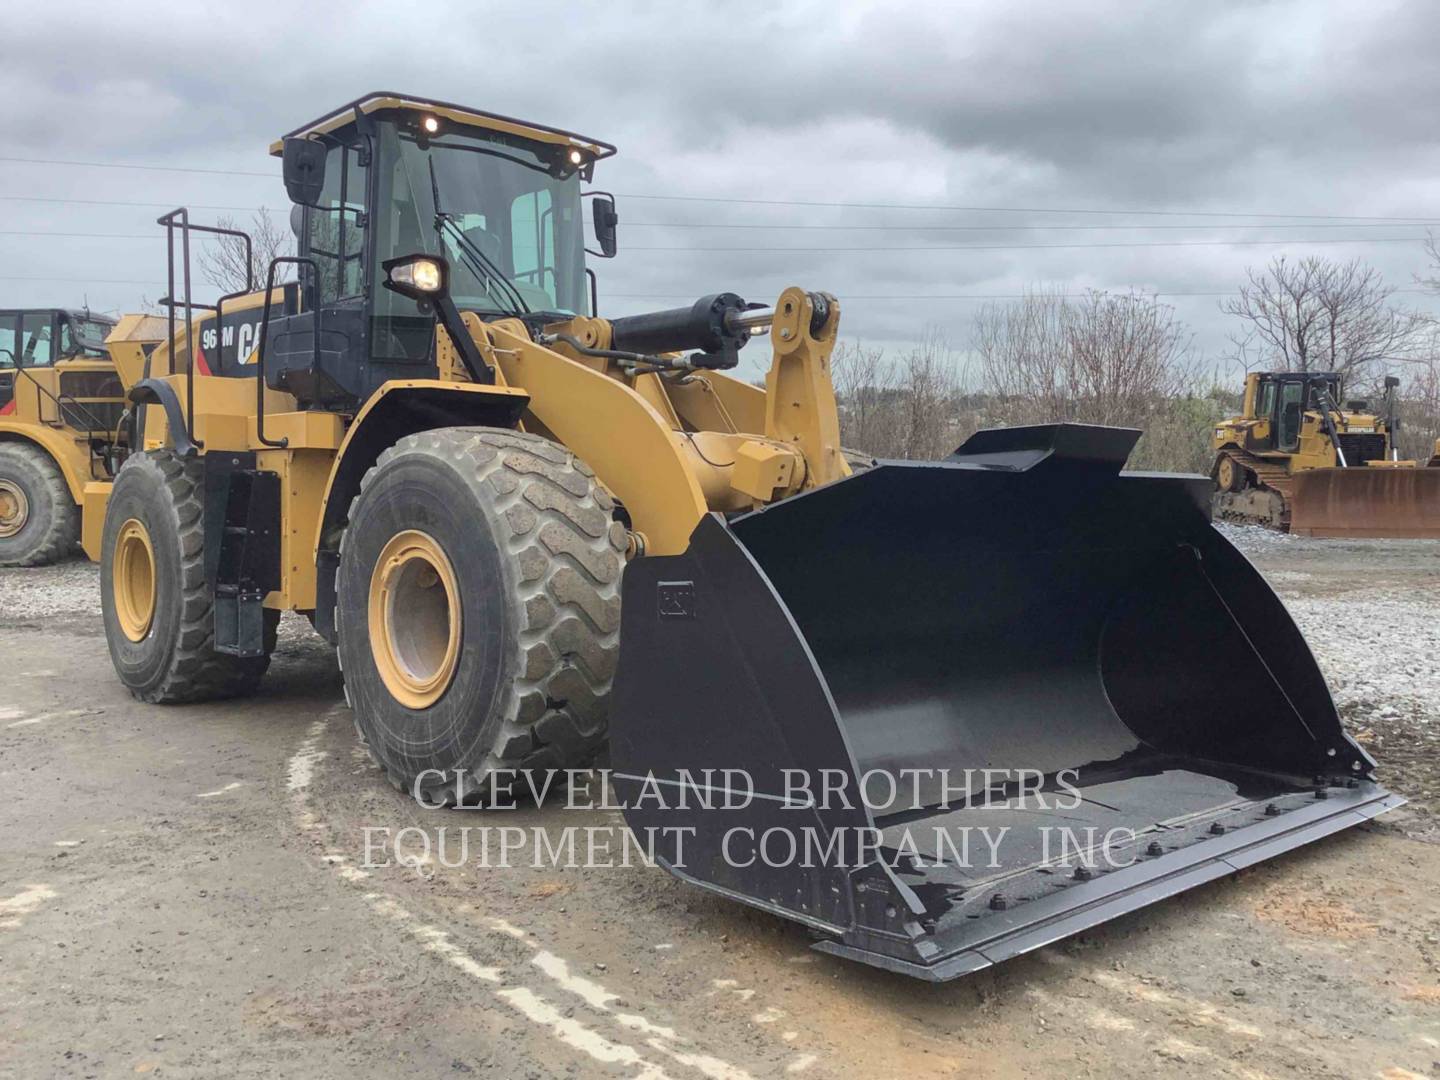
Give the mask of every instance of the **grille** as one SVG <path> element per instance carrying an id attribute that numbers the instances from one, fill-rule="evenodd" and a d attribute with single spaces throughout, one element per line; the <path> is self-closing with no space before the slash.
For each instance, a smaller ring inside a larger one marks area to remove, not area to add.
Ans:
<path id="1" fill-rule="evenodd" d="M 1353 466 L 1360 465 L 1373 460 L 1384 460 L 1386 456 L 1385 435 L 1377 433 L 1372 434 L 1339 434 L 1339 443 L 1348 465 Z"/>

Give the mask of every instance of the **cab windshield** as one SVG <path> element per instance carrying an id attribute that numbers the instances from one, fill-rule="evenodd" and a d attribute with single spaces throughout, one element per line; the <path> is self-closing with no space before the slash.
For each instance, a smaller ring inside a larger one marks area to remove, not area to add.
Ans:
<path id="1" fill-rule="evenodd" d="M 375 232 L 380 261 L 421 251 L 444 256 L 451 268 L 450 291 L 458 307 L 488 315 L 537 312 L 575 314 L 583 310 L 586 295 L 579 179 L 575 173 L 557 178 L 542 147 L 498 132 L 444 132 L 427 140 L 417 132 L 396 124 L 382 124 L 378 159 L 381 164 L 379 206 L 386 208 Z"/>

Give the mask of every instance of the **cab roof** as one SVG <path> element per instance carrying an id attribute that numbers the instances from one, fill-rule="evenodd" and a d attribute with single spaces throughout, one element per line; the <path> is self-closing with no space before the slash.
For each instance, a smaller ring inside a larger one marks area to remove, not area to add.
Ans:
<path id="1" fill-rule="evenodd" d="M 569 131 L 504 116 L 434 99 L 388 91 L 373 91 L 285 134 L 270 145 L 270 154 L 278 156 L 283 152 L 283 139 L 329 133 L 353 123 L 358 115 L 366 115 L 382 110 L 400 109 L 433 114 L 458 125 L 497 131 L 547 144 L 579 148 L 594 161 L 614 155 L 618 151 L 614 145 Z"/>

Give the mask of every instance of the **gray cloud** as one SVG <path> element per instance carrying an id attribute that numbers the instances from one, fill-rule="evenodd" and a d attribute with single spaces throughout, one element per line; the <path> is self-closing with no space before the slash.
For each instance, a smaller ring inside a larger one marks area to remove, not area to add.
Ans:
<path id="1" fill-rule="evenodd" d="M 1440 71 L 1433 62 L 1440 10 L 1427 0 L 1361 5 L 1345 2 L 1192 4 L 1102 2 L 609 4 L 374 4 L 307 12 L 270 0 L 212 10 L 139 0 L 123 5 L 51 3 L 7 11 L 7 63 L 0 71 L 4 154 L 275 173 L 265 148 L 276 135 L 370 88 L 397 87 L 574 128 L 619 143 L 623 155 L 604 166 L 599 186 L 636 194 L 953 205 L 1440 215 L 1433 105 L 1440 95 Z M 723 287 L 761 298 L 792 281 L 858 298 L 844 305 L 849 333 L 900 345 L 934 322 L 962 345 L 977 302 L 913 297 L 1017 292 L 1035 283 L 1199 293 L 1231 290 L 1246 267 L 1283 251 L 1367 257 L 1400 287 L 1424 264 L 1418 243 L 1363 244 L 1363 237 L 1417 236 L 1419 227 L 947 232 L 859 230 L 856 225 L 1216 224 L 1214 219 L 893 210 L 653 201 L 622 199 L 622 258 L 600 267 L 602 292 L 619 312 L 662 306 Z M 0 236 L 6 291 L 17 304 L 76 303 L 84 292 L 97 307 L 127 309 L 156 286 L 164 267 L 155 209 L 2 200 L 0 231 L 155 233 L 152 241 Z M 0 195 L 285 208 L 283 190 L 268 177 L 49 167 L 0 163 Z M 934 246 L 1288 238 L 1292 241 L 1344 236 L 1344 245 L 934 251 Z M 1203 350 L 1219 352 L 1227 329 L 1214 297 L 1176 297 Z M 765 254 L 702 248 L 912 246 L 923 250 Z M 661 222 L 834 226 L 810 230 L 652 227 Z"/>

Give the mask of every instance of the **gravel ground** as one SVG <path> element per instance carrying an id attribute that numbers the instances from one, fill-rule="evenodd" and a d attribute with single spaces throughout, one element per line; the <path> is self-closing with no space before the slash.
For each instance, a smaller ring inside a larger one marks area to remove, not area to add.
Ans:
<path id="1" fill-rule="evenodd" d="M 469 863 L 363 868 L 369 829 L 410 830 L 417 836 L 478 824 L 476 815 L 426 812 L 384 784 L 356 742 L 332 653 L 299 618 L 284 618 L 274 665 L 254 699 L 163 709 L 137 704 L 113 680 L 98 617 L 94 566 L 0 572 L 0 787 L 0 1077 L 457 1077 L 641 1076 L 650 1080 L 744 1080 L 866 1076 L 945 1077 L 1262 1078 L 1440 1077 L 1440 795 L 1436 679 L 1440 545 L 1304 540 L 1227 527 L 1297 616 L 1333 686 L 1347 725 L 1380 761 L 1380 777 L 1412 803 L 1382 818 L 951 984 L 931 985 L 813 953 L 803 928 L 692 888 L 657 869 L 492 868 Z M 599 809 L 576 816 L 533 808 L 511 812 L 505 824 L 551 831 L 559 825 L 615 826 L 618 815 Z"/>
<path id="2" fill-rule="evenodd" d="M 1276 589 L 1304 633 L 1326 677 L 1347 730 L 1378 760 L 1380 779 L 1412 800 L 1408 813 L 1400 816 L 1425 838 L 1440 839 L 1440 542 L 1419 540 L 1333 540 L 1298 537 L 1260 528 L 1221 524 L 1217 527 L 1254 561 Z"/>

